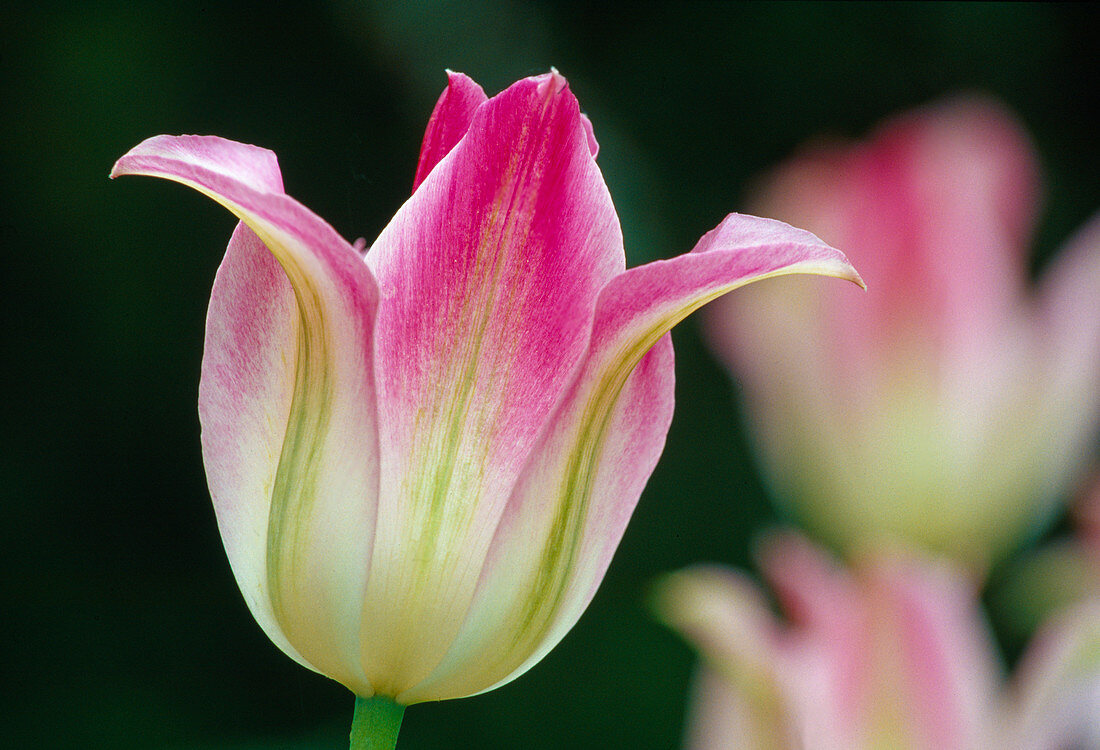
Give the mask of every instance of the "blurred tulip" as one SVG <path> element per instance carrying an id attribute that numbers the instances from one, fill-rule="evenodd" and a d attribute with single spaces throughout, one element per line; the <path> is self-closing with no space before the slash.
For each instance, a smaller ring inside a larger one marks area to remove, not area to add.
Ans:
<path id="1" fill-rule="evenodd" d="M 868 283 L 867 295 L 853 295 L 839 285 L 808 286 L 794 279 L 768 282 L 714 306 L 707 320 L 714 348 L 744 385 L 747 406 L 771 483 L 792 514 L 834 544 L 850 550 L 870 538 L 892 535 L 948 554 L 980 571 L 1054 514 L 1056 503 L 1092 449 L 1100 410 L 1100 221 L 1093 220 L 1062 252 L 1033 292 L 1027 281 L 1028 248 L 1038 200 L 1033 150 L 1014 118 L 988 100 L 963 99 L 911 112 L 887 123 L 864 144 L 810 147 L 766 178 L 751 203 L 753 211 L 804 226 L 846 252 Z"/>
<path id="2" fill-rule="evenodd" d="M 1020 750 L 1098 750 L 1100 743 L 1100 603 L 1089 601 L 1053 620 L 1036 638 L 1010 688 L 1001 684 L 999 663 L 979 607 L 974 579 L 944 561 L 910 553 L 880 551 L 861 557 L 851 569 L 843 569 L 799 536 L 788 534 L 766 545 L 761 565 L 790 621 L 777 621 L 760 591 L 745 576 L 721 568 L 696 568 L 669 576 L 659 588 L 657 603 L 660 616 L 700 650 L 703 660 L 691 714 L 687 745 L 692 750 L 871 750 L 987 750 L 998 747 Z"/>
<path id="3" fill-rule="evenodd" d="M 342 683 L 361 697 L 388 696 L 400 704 L 472 695 L 505 683 L 531 667 L 563 637 L 591 600 L 662 449 L 673 407 L 673 365 L 669 329 L 701 304 L 752 280 L 796 271 L 859 278 L 841 255 L 806 232 L 769 220 L 732 214 L 683 256 L 626 271 L 618 219 L 595 159 L 596 141 L 564 79 L 557 72 L 520 81 L 490 100 L 470 78 L 454 73 L 430 120 L 411 196 L 365 254 L 284 191 L 276 159 L 270 151 L 213 137 L 157 136 L 120 158 L 112 174 L 145 174 L 175 180 L 205 193 L 240 218 L 212 290 L 200 391 L 203 453 L 219 526 L 236 579 L 254 615 L 269 637 L 293 659 Z"/>
<path id="4" fill-rule="evenodd" d="M 1100 750 L 1100 597 L 1094 597 L 1064 610 L 1050 619 L 1039 632 L 1017 670 L 1007 706 L 1002 714 L 999 741 L 991 746 L 1024 750 Z"/>

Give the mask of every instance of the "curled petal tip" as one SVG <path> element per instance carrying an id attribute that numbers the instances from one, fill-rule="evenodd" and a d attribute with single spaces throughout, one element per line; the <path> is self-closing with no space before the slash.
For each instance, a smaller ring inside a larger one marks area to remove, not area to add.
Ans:
<path id="1" fill-rule="evenodd" d="M 159 135 L 147 138 L 118 159 L 110 174 L 111 178 L 121 175 L 163 176 L 166 168 L 174 174 L 177 181 L 187 182 L 213 175 L 223 175 L 258 193 L 283 193 L 283 185 L 276 155 L 268 149 L 213 136 L 193 135 Z"/>
<path id="2" fill-rule="evenodd" d="M 841 277 L 854 283 L 866 292 L 867 289 L 867 285 L 861 276 L 855 268 L 848 263 L 848 271 L 845 275 Z"/>

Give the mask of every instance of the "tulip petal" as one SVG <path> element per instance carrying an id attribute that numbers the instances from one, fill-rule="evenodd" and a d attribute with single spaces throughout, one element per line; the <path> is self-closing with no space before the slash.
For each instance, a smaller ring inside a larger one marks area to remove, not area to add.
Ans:
<path id="1" fill-rule="evenodd" d="M 836 360 L 843 362 L 842 371 L 829 376 L 859 383 L 874 376 L 875 354 L 883 345 L 916 326 L 924 340 L 939 347 L 923 358 L 944 350 L 947 361 L 926 364 L 938 376 L 940 368 L 968 359 L 973 348 L 1007 319 L 1024 284 L 1023 258 L 1036 213 L 1038 180 L 1032 145 L 1018 123 L 996 103 L 979 98 L 963 98 L 914 111 L 885 123 L 868 142 L 851 147 L 835 145 L 806 151 L 771 175 L 749 209 L 807 228 L 846 252 L 871 286 L 871 293 L 857 297 L 831 287 L 818 290 L 828 304 L 824 311 L 813 311 L 815 325 L 832 325 Z"/>
<path id="2" fill-rule="evenodd" d="M 477 109 L 465 137 L 437 165 L 372 246 L 366 258 L 382 289 L 376 346 L 381 408 L 382 483 L 377 535 L 362 635 L 364 664 L 386 677 L 385 689 L 404 703 L 415 699 L 408 691 L 437 666 L 466 614 L 497 521 L 533 446 L 584 355 L 598 291 L 625 265 L 621 236 L 612 202 L 591 154 L 577 103 L 561 77 L 554 73 L 520 81 Z"/>
<path id="3" fill-rule="evenodd" d="M 464 662 L 483 665 L 477 679 L 488 680 L 484 689 L 514 678 L 539 660 L 572 627 L 594 595 L 643 488 L 660 455 L 671 419 L 673 402 L 673 362 L 668 330 L 700 305 L 739 286 L 767 276 L 801 272 L 832 274 L 858 281 L 858 276 L 840 253 L 809 234 L 772 220 L 732 215 L 700 241 L 692 253 L 625 271 L 609 283 L 600 294 L 589 352 L 569 394 L 557 412 L 516 489 L 497 530 L 474 607 L 452 652 L 465 654 Z M 511 634 L 510 648 L 500 648 L 501 633 Z M 442 679 L 448 668 L 444 663 L 436 677 Z M 531 539 L 546 540 L 534 546 Z"/>
<path id="4" fill-rule="evenodd" d="M 664 336 L 643 358 L 617 394 L 610 395 L 601 406 L 606 410 L 582 423 L 577 411 L 583 406 L 576 384 L 534 453 L 502 517 L 484 564 L 475 597 L 460 633 L 437 671 L 414 692 L 419 696 L 444 697 L 484 692 L 514 679 L 543 658 L 571 628 L 594 595 L 643 488 L 661 452 L 673 411 L 673 355 L 670 337 Z M 602 534 L 586 533 L 585 524 L 601 527 Z"/>
<path id="5" fill-rule="evenodd" d="M 994 700 L 998 671 L 992 640 L 981 619 L 974 583 L 942 562 L 897 551 L 882 551 L 859 558 L 850 572 L 841 568 L 799 535 L 787 533 L 773 538 L 763 548 L 761 564 L 794 622 L 785 687 L 809 737 L 824 748 L 891 746 L 932 750 L 978 750 L 989 746 L 988 710 Z"/>
<path id="6" fill-rule="evenodd" d="M 883 556 L 865 569 L 870 615 L 875 618 L 878 643 L 885 639 L 896 662 L 880 659 L 876 699 L 872 707 L 878 719 L 871 724 L 878 727 L 894 719 L 900 736 L 911 737 L 909 747 L 933 750 L 977 750 L 990 746 L 989 707 L 994 703 L 999 675 L 992 641 L 979 610 L 977 586 L 944 563 L 901 556 Z"/>
<path id="7" fill-rule="evenodd" d="M 872 668 L 872 636 L 861 595 L 851 575 L 821 550 L 796 533 L 784 532 L 770 535 L 759 547 L 760 566 L 792 624 L 784 655 L 788 661 L 780 666 L 785 691 L 791 700 L 793 714 L 798 717 L 801 734 L 812 738 L 822 749 L 833 750 L 859 746 L 858 739 L 865 723 L 871 688 L 869 674 Z"/>
<path id="8" fill-rule="evenodd" d="M 658 261 L 632 269 L 616 278 L 602 293 L 592 349 L 610 360 L 633 363 L 666 331 L 699 307 L 745 284 L 767 278 L 792 274 L 818 274 L 846 279 L 862 285 L 862 280 L 843 255 L 810 233 L 774 220 L 732 213 L 717 227 L 702 238 L 691 252 L 669 260 Z"/>
<path id="9" fill-rule="evenodd" d="M 961 98 L 910 113 L 884 126 L 873 143 L 855 157 L 850 168 L 854 192 L 848 221 L 852 231 L 851 244 L 869 257 L 867 261 L 884 280 L 881 289 L 869 268 L 866 273 L 875 290 L 863 312 L 852 310 L 863 321 L 882 320 L 900 300 L 914 318 L 892 322 L 921 325 L 943 346 L 950 366 L 966 357 L 1006 320 L 1025 284 L 1024 261 L 1038 206 L 1038 180 L 1033 146 L 1017 120 L 993 100 Z M 859 215 L 876 218 L 861 222 Z"/>
<path id="10" fill-rule="evenodd" d="M 1061 493 L 1069 479 L 1084 469 L 1100 424 L 1100 292 L 1100 216 L 1094 216 L 1067 244 L 1041 280 L 1032 321 L 1040 371 L 1027 374 L 1029 387 L 1040 389 L 1033 398 L 1042 408 L 1039 424 L 1032 428 L 1035 433 L 1044 436 L 1043 450 L 1039 451 L 1048 461 L 1043 472 L 1049 484 L 1040 491 L 1048 497 Z"/>
<path id="11" fill-rule="evenodd" d="M 1091 600 L 1065 611 L 1041 630 L 1027 650 L 1015 676 L 1012 699 L 1005 718 L 1010 734 L 1000 746 L 1029 750 L 1051 750 L 1055 748 L 1100 748 L 1100 658 L 1100 601 Z"/>
<path id="12" fill-rule="evenodd" d="M 722 568 L 698 567 L 669 575 L 659 584 L 656 604 L 658 613 L 664 622 L 678 631 L 700 652 L 703 662 L 693 690 L 686 747 L 690 750 L 726 750 L 731 747 L 752 750 L 781 750 L 798 747 L 798 728 L 792 719 L 780 677 L 780 666 L 782 662 L 780 628 L 760 591 L 744 576 Z"/>
<path id="13" fill-rule="evenodd" d="M 582 112 L 581 117 L 582 124 L 585 130 L 590 152 L 593 158 L 594 158 L 598 155 L 599 145 L 595 137 L 594 127 L 590 119 Z"/>
<path id="14" fill-rule="evenodd" d="M 270 494 L 278 462 L 254 458 L 280 455 L 292 404 L 296 350 L 297 307 L 288 280 L 269 251 L 247 226 L 240 222 L 234 232 L 214 283 L 207 319 L 207 332 L 200 392 L 203 450 L 209 483 L 223 543 L 236 578 L 249 607 L 264 631 L 280 648 L 301 663 L 311 667 L 284 636 L 269 599 L 266 569 L 266 541 Z"/>
<path id="15" fill-rule="evenodd" d="M 216 138 L 158 136 L 140 144 L 117 163 L 111 175 L 140 174 L 162 177 L 191 186 L 222 204 L 242 220 L 219 271 L 211 303 L 200 393 L 204 458 L 222 536 L 239 585 L 260 624 L 290 655 L 367 696 L 372 690 L 359 665 L 357 632 L 374 524 L 378 458 L 371 341 L 377 295 L 374 281 L 359 254 L 328 225 L 283 192 L 275 158 L 269 151 Z M 262 249 L 278 262 L 281 274 Z"/>
<path id="16" fill-rule="evenodd" d="M 464 74 L 448 71 L 448 85 L 439 98 L 431 115 L 423 140 L 413 187 L 414 192 L 440 160 L 450 152 L 467 131 L 477 108 L 487 101 L 487 97 L 481 87 Z"/>

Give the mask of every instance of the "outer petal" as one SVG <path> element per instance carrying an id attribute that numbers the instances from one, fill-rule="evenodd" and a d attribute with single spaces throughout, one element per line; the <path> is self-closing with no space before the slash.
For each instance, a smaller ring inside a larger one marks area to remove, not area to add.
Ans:
<path id="1" fill-rule="evenodd" d="M 598 155 L 599 147 L 598 143 L 595 137 L 594 128 L 590 119 L 586 115 L 582 113 L 581 118 L 582 124 L 584 127 L 591 155 L 595 158 Z"/>
<path id="2" fill-rule="evenodd" d="M 678 631 L 701 652 L 703 665 L 693 691 L 686 745 L 690 750 L 792 750 L 801 746 L 780 675 L 780 664 L 783 659 L 780 628 L 762 595 L 748 579 L 734 572 L 718 568 L 699 567 L 670 575 L 659 584 L 656 604 L 658 613 L 666 623 Z"/>
<path id="3" fill-rule="evenodd" d="M 448 668 L 460 660 L 482 666 L 475 676 L 481 691 L 514 678 L 539 660 L 574 624 L 595 593 L 642 490 L 660 455 L 671 417 L 673 397 L 672 345 L 663 337 L 674 324 L 708 300 L 756 279 L 785 273 L 816 272 L 859 279 L 840 254 L 807 233 L 767 219 L 732 215 L 700 241 L 693 253 L 626 271 L 601 291 L 589 353 L 567 399 L 560 406 L 513 495 L 496 534 L 474 606 L 449 660 L 435 678 L 445 679 Z M 506 633 L 510 640 L 508 649 L 498 646 Z"/>
<path id="4" fill-rule="evenodd" d="M 213 286 L 207 320 L 207 331 L 199 399 L 204 459 L 221 535 L 236 579 L 255 618 L 274 643 L 301 663 L 310 666 L 284 636 L 272 606 L 266 569 L 266 543 L 271 494 L 293 401 L 297 348 L 297 306 L 289 282 L 271 253 L 248 227 L 240 222 L 233 235 Z"/>
<path id="5" fill-rule="evenodd" d="M 448 85 L 437 101 L 425 132 L 413 186 L 414 192 L 440 160 L 450 152 L 467 131 L 477 108 L 487 101 L 487 97 L 481 87 L 464 74 L 448 71 Z"/>
<path id="6" fill-rule="evenodd" d="M 768 546 L 762 562 L 787 609 L 793 610 L 796 620 L 785 681 L 807 736 L 822 748 L 893 747 L 915 750 L 986 749 L 997 673 L 992 644 L 979 613 L 974 585 L 942 564 L 898 553 L 882 553 L 859 560 L 852 576 L 839 569 L 800 537 L 788 534 Z"/>
<path id="7" fill-rule="evenodd" d="M 879 661 L 886 673 L 877 676 L 874 709 L 876 724 L 896 717 L 900 736 L 908 738 L 911 747 L 929 750 L 982 750 L 990 746 L 991 718 L 999 676 L 992 641 L 979 611 L 977 586 L 943 564 L 900 556 L 883 558 L 867 568 L 865 580 L 871 604 L 871 616 L 880 618 L 875 622 L 878 644 L 885 640 L 894 651 L 894 674 L 888 661 Z"/>
<path id="8" fill-rule="evenodd" d="M 1100 601 L 1091 600 L 1063 613 L 1043 628 L 1030 646 L 1018 670 L 1005 722 L 1009 729 L 1000 746 L 1029 750 L 1059 750 L 1063 748 L 1079 748 L 1089 750 L 1100 748 Z"/>
<path id="9" fill-rule="evenodd" d="M 995 102 L 979 98 L 964 98 L 913 111 L 885 123 L 869 142 L 852 147 L 827 147 L 802 154 L 771 176 L 750 209 L 807 228 L 846 252 L 870 285 L 871 293 L 857 298 L 827 287 L 819 290 L 828 307 L 814 322 L 831 326 L 845 378 L 856 381 L 871 376 L 882 347 L 896 346 L 898 339 L 916 332 L 933 348 L 922 354 L 929 369 L 929 356 L 936 356 L 934 371 L 941 367 L 940 352 L 952 361 L 970 356 L 975 345 L 984 348 L 1010 314 L 1024 286 L 1024 259 L 1038 201 L 1036 168 L 1031 143 L 1017 122 Z"/>
<path id="10" fill-rule="evenodd" d="M 575 623 L 596 591 L 643 488 L 661 452 L 673 411 L 673 361 L 671 341 L 666 335 L 652 348 L 618 392 L 605 394 L 604 413 L 582 417 L 577 385 L 550 424 L 517 486 L 498 527 L 481 574 L 473 605 L 450 651 L 435 673 L 416 691 L 419 696 L 441 698 L 483 692 L 514 679 L 542 659 Z M 588 525 L 599 529 L 594 533 L 585 533 Z"/>
<path id="11" fill-rule="evenodd" d="M 553 74 L 520 81 L 478 109 L 465 137 L 431 172 L 366 255 L 382 291 L 376 347 L 381 392 L 382 498 L 363 632 L 364 663 L 388 681 L 380 687 L 407 703 L 424 697 L 409 691 L 433 672 L 467 613 L 495 527 L 527 457 L 583 357 L 598 290 L 624 266 L 621 236 L 610 196 L 592 159 L 576 101 L 559 75 Z"/>
<path id="12" fill-rule="evenodd" d="M 1100 219 L 1099 215 L 1093 217 L 1068 243 L 1041 281 L 1032 317 L 1039 372 L 1029 373 L 1028 384 L 1040 391 L 1032 397 L 1040 407 L 1039 423 L 1030 430 L 1043 441 L 1041 449 L 1033 451 L 1046 457 L 1051 463 L 1042 468 L 1049 484 L 1040 491 L 1049 497 L 1062 491 L 1068 481 L 1082 470 L 1100 426 L 1100 270 Z"/>
<path id="13" fill-rule="evenodd" d="M 224 205 L 248 226 L 237 229 L 218 276 L 211 302 L 200 396 L 204 458 L 223 540 L 240 587 L 260 624 L 285 651 L 363 695 L 372 692 L 358 661 L 358 626 L 374 522 L 378 459 L 370 340 L 377 296 L 374 281 L 357 252 L 328 225 L 283 193 L 277 165 L 271 152 L 217 138 L 159 136 L 142 143 L 117 162 L 112 174 L 146 174 L 186 183 Z"/>
<path id="14" fill-rule="evenodd" d="M 895 322 L 925 324 L 951 364 L 968 358 L 975 346 L 985 346 L 1012 312 L 1024 288 L 1026 255 L 1038 204 L 1038 180 L 1033 145 L 1016 119 L 992 99 L 962 98 L 926 108 L 887 124 L 869 149 L 857 161 L 859 198 L 888 204 L 902 197 L 892 221 L 879 223 L 866 239 L 856 234 L 852 240 L 869 254 L 892 233 L 902 235 L 901 255 L 879 255 L 879 267 L 889 279 L 880 300 L 891 307 Z M 862 158 L 875 164 L 864 172 Z M 907 313 L 916 316 L 910 321 L 898 320 Z M 853 214 L 850 226 L 860 227 Z"/>
<path id="15" fill-rule="evenodd" d="M 824 750 L 842 750 L 859 747 L 865 727 L 871 690 L 872 636 L 861 594 L 849 572 L 839 567 L 835 561 L 797 534 L 785 533 L 770 536 L 760 548 L 760 567 L 775 590 L 784 611 L 792 622 L 778 668 L 783 686 L 799 729 L 799 736 L 812 740 L 810 746 Z"/>

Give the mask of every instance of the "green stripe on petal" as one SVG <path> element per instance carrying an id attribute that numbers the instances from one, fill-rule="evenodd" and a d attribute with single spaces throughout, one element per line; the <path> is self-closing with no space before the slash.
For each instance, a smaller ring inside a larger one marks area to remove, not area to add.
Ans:
<path id="1" fill-rule="evenodd" d="M 673 384 L 671 344 L 656 345 L 673 325 L 707 302 L 751 281 L 788 273 L 819 273 L 859 280 L 841 254 L 809 234 L 775 221 L 734 215 L 702 239 L 693 253 L 626 271 L 611 281 L 600 294 L 589 353 L 568 397 L 558 409 L 508 505 L 490 551 L 471 611 L 448 656 L 425 683 L 401 697 L 409 702 L 485 690 L 514 678 L 544 655 L 574 624 L 595 592 L 644 485 L 659 456 L 671 417 Z"/>
<path id="2" fill-rule="evenodd" d="M 378 443 L 371 339 L 377 298 L 376 284 L 359 253 L 328 225 L 284 193 L 272 153 L 219 138 L 162 136 L 145 141 L 117 162 L 114 173 L 157 176 L 180 182 L 212 198 L 242 220 L 278 262 L 294 294 L 296 319 L 279 328 L 294 339 L 280 343 L 285 356 L 295 358 L 277 376 L 293 378 L 287 423 L 262 427 L 241 437 L 255 442 L 232 446 L 235 414 L 213 416 L 200 402 L 204 420 L 204 454 L 216 507 L 267 505 L 265 529 L 225 527 L 220 520 L 237 518 L 239 514 L 219 512 L 220 529 L 232 556 L 230 539 L 242 538 L 251 577 L 238 580 L 250 603 L 265 597 L 283 635 L 300 659 L 361 695 L 373 692 L 359 659 L 358 628 L 369 566 L 377 499 Z M 204 387 L 199 396 L 209 404 L 242 404 L 242 416 L 262 393 L 232 375 L 204 369 Z M 238 311 L 221 304 L 216 339 L 218 362 L 232 369 L 235 331 L 250 319 L 247 297 Z M 252 471 L 254 464 L 273 464 L 268 497 L 255 497 L 259 487 L 234 481 L 232 472 Z M 228 450 L 239 454 L 245 466 L 226 466 L 219 456 Z M 249 279 L 224 279 L 229 288 L 248 288 Z M 248 266 L 236 264 L 233 273 L 250 273 Z M 207 429 L 218 432 L 207 440 Z"/>

